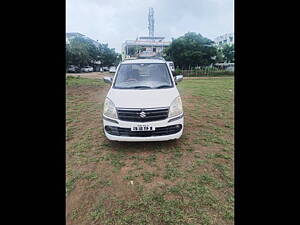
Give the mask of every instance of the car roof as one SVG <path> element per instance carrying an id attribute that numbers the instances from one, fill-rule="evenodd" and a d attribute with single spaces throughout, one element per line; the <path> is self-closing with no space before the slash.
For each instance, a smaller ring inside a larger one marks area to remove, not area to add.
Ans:
<path id="1" fill-rule="evenodd" d="M 126 60 L 121 63 L 122 64 L 133 64 L 138 63 L 136 64 L 143 63 L 166 63 L 166 61 L 165 60 L 157 59 L 135 59 L 131 60 Z"/>

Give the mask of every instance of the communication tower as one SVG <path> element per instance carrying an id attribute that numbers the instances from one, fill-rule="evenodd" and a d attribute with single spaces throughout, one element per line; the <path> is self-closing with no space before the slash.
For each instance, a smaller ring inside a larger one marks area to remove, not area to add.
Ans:
<path id="1" fill-rule="evenodd" d="M 154 37 L 154 12 L 153 8 L 149 8 L 148 19 L 148 23 L 149 37 Z"/>

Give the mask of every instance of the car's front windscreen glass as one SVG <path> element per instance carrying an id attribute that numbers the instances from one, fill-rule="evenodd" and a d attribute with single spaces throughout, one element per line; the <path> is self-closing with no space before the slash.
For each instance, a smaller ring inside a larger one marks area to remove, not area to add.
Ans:
<path id="1" fill-rule="evenodd" d="M 160 63 L 142 63 L 140 64 L 126 64 L 120 65 L 116 78 L 114 85 L 114 88 L 127 89 L 152 89 L 167 88 L 174 87 L 166 64 Z"/>

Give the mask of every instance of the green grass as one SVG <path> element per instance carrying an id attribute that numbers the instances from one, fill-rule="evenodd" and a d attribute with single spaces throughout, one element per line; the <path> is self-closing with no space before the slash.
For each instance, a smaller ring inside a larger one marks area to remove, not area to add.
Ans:
<path id="1" fill-rule="evenodd" d="M 70 173 L 68 177 L 67 175 L 66 184 L 66 193 L 67 195 L 75 188 L 76 184 L 77 181 L 82 178 L 82 173 L 80 173 L 76 171 L 74 174 Z"/>
<path id="2" fill-rule="evenodd" d="M 156 176 L 156 174 L 151 172 L 145 171 L 145 172 L 141 174 L 143 178 L 144 181 L 148 183 L 152 182 L 154 177 Z"/>
<path id="3" fill-rule="evenodd" d="M 109 153 L 107 156 L 106 160 L 109 161 L 110 161 L 111 165 L 112 165 L 117 169 L 121 169 L 124 165 L 125 167 L 125 163 L 122 161 L 124 158 L 125 157 L 124 154 L 116 152 L 117 153 Z"/>
<path id="4" fill-rule="evenodd" d="M 184 174 L 182 170 L 180 170 L 180 166 L 175 162 L 173 161 L 171 162 L 167 164 L 166 163 L 165 171 L 163 177 L 165 179 L 171 180 L 175 180 L 179 177 L 183 176 Z"/>
<path id="5" fill-rule="evenodd" d="M 76 208 L 72 210 L 71 218 L 72 220 L 76 220 L 80 211 L 80 208 Z"/>
<path id="6" fill-rule="evenodd" d="M 138 200 L 130 201 L 122 201 L 112 200 L 113 204 L 118 205 L 118 208 L 112 209 L 109 213 L 105 215 L 101 206 L 94 209 L 93 214 L 94 219 L 98 218 L 100 222 L 105 220 L 105 224 L 180 224 L 212 224 L 210 217 L 207 213 L 207 206 L 215 204 L 216 200 L 206 187 L 198 187 L 198 184 L 194 183 L 192 184 L 183 184 L 166 190 L 162 192 L 158 192 L 154 191 L 143 195 Z M 169 196 L 172 195 L 174 199 L 168 199 L 167 196 Z M 182 197 L 186 199 L 186 202 L 181 201 Z M 193 197 L 188 193 L 192 191 Z M 187 221 L 190 221 L 194 223 L 188 223 Z M 133 211 L 136 213 L 129 213 Z"/>
<path id="7" fill-rule="evenodd" d="M 210 153 L 206 155 L 206 158 L 211 159 L 216 158 L 220 158 L 227 159 L 227 160 L 231 159 L 231 156 L 226 154 L 220 153 Z"/>
<path id="8" fill-rule="evenodd" d="M 150 155 L 143 161 L 149 165 L 153 165 L 153 164 L 156 160 L 156 155 L 154 154 L 152 154 Z"/>
<path id="9" fill-rule="evenodd" d="M 90 216 L 92 220 L 97 220 L 102 216 L 104 215 L 105 211 L 102 201 L 99 201 L 95 207 L 91 213 L 90 211 Z"/>
<path id="10" fill-rule="evenodd" d="M 231 78 L 218 78 L 216 79 L 210 78 L 206 79 L 196 80 L 187 80 L 181 83 L 179 83 L 178 88 L 184 92 L 186 90 L 190 91 L 192 96 L 201 97 L 207 105 L 211 109 L 218 107 L 222 113 L 222 111 L 234 110 L 233 109 L 232 101 L 233 97 L 233 91 L 229 91 L 233 89 L 233 84 L 234 80 Z"/>
<path id="11" fill-rule="evenodd" d="M 82 86 L 86 85 L 99 86 L 104 86 L 104 81 L 103 81 L 100 79 L 95 79 L 83 78 L 76 76 L 67 76 L 66 79 L 66 86 Z"/>
<path id="12" fill-rule="evenodd" d="M 184 80 L 177 85 L 182 97 L 185 119 L 185 129 L 182 137 L 176 141 L 144 143 L 126 143 L 112 142 L 106 139 L 102 131 L 101 116 L 105 94 L 104 87 L 107 91 L 109 86 L 99 79 L 74 78 L 66 77 L 67 90 L 66 135 L 67 172 L 66 187 L 67 199 L 72 198 L 67 205 L 68 210 L 67 221 L 71 220 L 70 224 L 79 224 L 83 221 L 87 224 L 114 224 L 118 225 L 129 224 L 138 225 L 142 224 L 153 225 L 160 224 L 164 225 L 179 224 L 191 225 L 202 224 L 208 225 L 218 224 L 233 225 L 234 189 L 233 168 L 234 156 L 233 133 L 233 99 L 234 81 L 232 77 L 212 78 L 197 80 Z"/>
<path id="13" fill-rule="evenodd" d="M 89 180 L 87 181 L 91 181 L 97 179 L 98 177 L 97 173 L 93 172 L 84 176 L 83 177 L 83 178 Z"/>

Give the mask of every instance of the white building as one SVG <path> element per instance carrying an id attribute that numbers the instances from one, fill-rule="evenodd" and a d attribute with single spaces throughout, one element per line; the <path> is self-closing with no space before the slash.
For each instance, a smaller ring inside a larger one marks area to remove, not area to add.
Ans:
<path id="1" fill-rule="evenodd" d="M 150 37 L 140 37 L 135 40 L 126 40 L 122 45 L 122 59 L 140 56 L 141 57 L 158 56 L 162 56 L 163 51 L 165 47 L 169 46 L 172 43 L 169 41 L 163 41 L 165 37 L 152 37 L 148 36 Z"/>
<path id="2" fill-rule="evenodd" d="M 234 44 L 234 34 L 232 33 L 229 33 L 222 35 L 215 38 L 214 41 L 217 46 L 221 46 L 225 44 Z"/>

